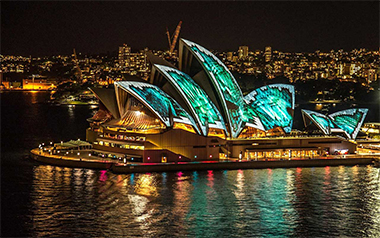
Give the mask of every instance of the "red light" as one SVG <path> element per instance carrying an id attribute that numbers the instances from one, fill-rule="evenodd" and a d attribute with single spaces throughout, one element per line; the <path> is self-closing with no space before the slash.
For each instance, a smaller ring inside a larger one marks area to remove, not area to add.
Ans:
<path id="1" fill-rule="evenodd" d="M 180 159 L 183 157 L 179 156 L 179 160 Z"/>
<path id="2" fill-rule="evenodd" d="M 209 157 L 212 158 L 212 157 L 211 153 Z"/>
<path id="3" fill-rule="evenodd" d="M 297 173 L 301 173 L 302 172 L 302 168 L 297 167 L 299 168 L 296 169 Z"/>
<path id="4" fill-rule="evenodd" d="M 146 158 L 149 160 L 150 160 L 150 157 Z"/>

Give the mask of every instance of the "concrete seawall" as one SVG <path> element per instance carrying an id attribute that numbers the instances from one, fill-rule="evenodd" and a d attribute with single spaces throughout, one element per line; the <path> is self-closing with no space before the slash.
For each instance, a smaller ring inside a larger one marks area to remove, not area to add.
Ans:
<path id="1" fill-rule="evenodd" d="M 156 172 L 185 171 L 215 170 L 226 170 L 249 169 L 281 168 L 310 167 L 340 166 L 373 165 L 373 158 L 352 158 L 348 159 L 322 159 L 300 160 L 290 160 L 268 161 L 260 161 L 238 162 L 227 162 L 205 163 L 194 163 L 172 164 L 137 165 L 124 165 L 116 164 L 112 166 L 111 171 L 115 173 L 133 173 Z"/>
<path id="2" fill-rule="evenodd" d="M 35 149 L 30 152 L 32 158 L 37 161 L 46 164 L 64 167 L 82 168 L 106 170 L 109 170 L 115 173 L 135 173 L 158 172 L 183 171 L 219 170 L 255 169 L 276 168 L 316 167 L 337 166 L 373 165 L 376 157 L 356 158 L 332 159 L 306 159 L 284 160 L 256 161 L 228 162 L 194 162 L 186 163 L 186 162 L 175 164 L 170 163 L 164 164 L 120 164 L 116 162 L 91 160 L 74 158 L 65 156 L 63 158 L 59 156 L 46 154 L 39 154 L 39 149 Z"/>
<path id="3" fill-rule="evenodd" d="M 109 162 L 97 161 L 91 161 L 71 159 L 62 159 L 54 157 L 50 157 L 36 154 L 37 153 L 30 152 L 32 158 L 37 161 L 42 163 L 52 165 L 64 167 L 81 168 L 96 169 L 105 170 L 110 169 L 113 163 Z"/>

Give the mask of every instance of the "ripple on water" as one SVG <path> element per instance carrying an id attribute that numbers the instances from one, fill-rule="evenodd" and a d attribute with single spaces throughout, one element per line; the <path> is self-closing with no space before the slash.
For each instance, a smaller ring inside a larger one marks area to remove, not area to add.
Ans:
<path id="1" fill-rule="evenodd" d="M 291 236 L 312 237 L 348 236 L 360 237 L 365 236 L 380 237 L 380 198 L 378 169 L 370 167 L 337 167 L 290 169 L 223 171 L 171 173 L 116 175 L 106 171 L 60 168 L 52 166 L 40 165 L 35 168 L 30 196 L 29 216 L 32 224 L 29 236 L 134 236 L 155 237 L 159 236 L 238 237 L 253 237 Z"/>

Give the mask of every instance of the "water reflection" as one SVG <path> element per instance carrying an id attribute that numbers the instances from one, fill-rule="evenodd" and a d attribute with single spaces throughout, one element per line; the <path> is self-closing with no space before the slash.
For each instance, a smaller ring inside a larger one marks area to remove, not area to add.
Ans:
<path id="1" fill-rule="evenodd" d="M 98 171 L 82 169 L 73 169 L 42 165 L 34 168 L 33 189 L 31 195 L 30 219 L 32 224 L 29 236 L 141 236 L 146 237 L 169 236 L 195 236 L 202 237 L 211 234 L 222 237 L 283 236 L 318 237 L 325 236 L 369 236 L 378 237 L 380 233 L 380 198 L 378 170 L 372 167 L 338 167 L 248 170 L 140 174 L 116 175 L 106 171 Z"/>
<path id="2" fill-rule="evenodd" d="M 106 170 L 102 170 L 101 172 L 100 170 L 100 174 L 99 181 L 101 182 L 105 182 L 107 179 L 106 171 L 107 172 Z"/>
<path id="3" fill-rule="evenodd" d="M 237 200 L 240 201 L 243 199 L 244 195 L 244 190 L 243 192 L 244 184 L 244 175 L 243 170 L 238 170 L 237 174 L 236 183 L 236 188 L 237 188 L 234 192 L 235 195 Z"/>
<path id="4" fill-rule="evenodd" d="M 213 171 L 211 170 L 209 170 L 207 175 L 208 179 L 207 178 L 208 182 L 207 185 L 211 188 L 213 188 L 214 184 Z M 211 189 L 210 191 L 212 191 Z"/>
<path id="5" fill-rule="evenodd" d="M 92 170 L 64 168 L 36 164 L 24 160 L 20 153 L 26 153 L 41 142 L 67 140 L 75 138 L 82 134 L 88 126 L 86 119 L 91 117 L 96 111 L 88 107 L 78 107 L 70 109 L 65 106 L 59 107 L 41 103 L 49 98 L 49 94 L 43 93 L 2 93 L 2 114 L 3 132 L 7 139 L 2 141 L 2 203 L 6 204 L 2 208 L 2 233 L 12 237 L 38 237 L 42 236 L 67 237 L 245 237 L 286 236 L 309 237 L 380 237 L 380 218 L 379 169 L 371 167 L 346 167 L 312 168 L 294 169 L 252 170 L 234 171 L 212 171 L 212 176 L 207 171 L 185 172 L 179 177 L 176 173 L 154 173 L 145 181 L 139 174 L 121 175 Z M 302 123 L 300 108 L 308 109 L 307 105 L 302 105 L 295 114 L 295 128 L 300 127 Z M 378 118 L 378 106 L 365 105 L 372 109 L 372 121 Z M 57 127 L 75 118 L 75 123 L 70 123 L 70 131 L 64 127 Z"/>
<path id="6" fill-rule="evenodd" d="M 156 185 L 157 182 L 151 174 L 143 174 L 138 177 L 135 185 L 134 188 L 135 193 L 140 195 L 147 196 L 158 196 L 158 193 Z"/>
<path id="7" fill-rule="evenodd" d="M 39 99 L 38 94 L 40 92 L 36 91 L 32 91 L 28 93 L 30 93 L 30 101 L 33 105 L 34 104 L 38 103 Z"/>
<path id="8" fill-rule="evenodd" d="M 74 108 L 76 108 L 72 105 L 68 105 L 68 111 L 69 119 L 73 120 L 75 117 Z"/>

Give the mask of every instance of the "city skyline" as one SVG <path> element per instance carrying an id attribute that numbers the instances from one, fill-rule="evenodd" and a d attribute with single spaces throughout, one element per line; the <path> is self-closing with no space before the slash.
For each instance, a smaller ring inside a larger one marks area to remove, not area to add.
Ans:
<path id="1" fill-rule="evenodd" d="M 375 2 L 273 2 L 268 3 L 258 2 L 195 2 L 115 2 L 111 3 L 99 2 L 76 2 L 72 3 L 58 2 L 2 2 L 2 54 L 41 56 L 59 54 L 71 54 L 73 47 L 83 54 L 96 54 L 117 51 L 117 47 L 126 42 L 134 51 L 144 48 L 165 50 L 169 48 L 166 35 L 166 26 L 172 35 L 179 21 L 183 21 L 180 37 L 202 42 L 206 46 L 215 50 L 237 51 L 239 46 L 248 46 L 250 50 L 263 49 L 267 46 L 271 46 L 273 50 L 288 52 L 313 52 L 317 50 L 326 51 L 342 49 L 346 51 L 362 48 L 373 50 L 379 50 L 379 3 Z"/>
<path id="2" fill-rule="evenodd" d="M 30 1 L 6 0 L 1 2 L 0 86 L 1 106 L 1 220 L 0 237 L 310 237 L 380 237 L 380 94 L 379 1 L 356 2 L 326 1 L 284 1 L 258 2 L 229 0 L 175 1 L 150 0 L 104 1 Z"/>

